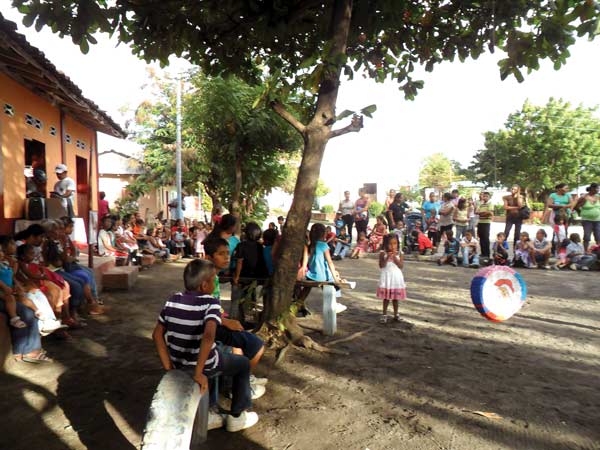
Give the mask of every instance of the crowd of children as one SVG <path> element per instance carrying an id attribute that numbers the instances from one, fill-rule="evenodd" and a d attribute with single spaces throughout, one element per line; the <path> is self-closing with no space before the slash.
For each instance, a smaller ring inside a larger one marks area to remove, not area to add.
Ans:
<path id="1" fill-rule="evenodd" d="M 86 327 L 86 321 L 83 315 L 100 315 L 106 311 L 102 301 L 98 296 L 95 277 L 92 270 L 78 263 L 78 250 L 70 238 L 74 224 L 72 218 L 64 217 L 58 220 L 46 220 L 40 224 L 34 224 L 13 236 L 0 236 L 0 311 L 8 315 L 13 348 L 13 356 L 17 361 L 33 363 L 46 363 L 51 361 L 42 347 L 41 337 L 51 335 L 56 338 L 66 340 L 73 339 L 67 330 L 80 329 Z"/>

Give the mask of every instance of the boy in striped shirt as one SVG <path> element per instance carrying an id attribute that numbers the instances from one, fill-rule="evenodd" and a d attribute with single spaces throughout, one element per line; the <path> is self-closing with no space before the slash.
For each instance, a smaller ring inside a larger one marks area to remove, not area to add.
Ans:
<path id="1" fill-rule="evenodd" d="M 258 422 L 257 413 L 246 411 L 251 407 L 250 366 L 248 358 L 244 356 L 223 353 L 219 351 L 215 343 L 216 327 L 221 324 L 221 304 L 211 295 L 215 288 L 216 271 L 213 262 L 197 259 L 189 263 L 184 269 L 184 281 L 186 292 L 174 294 L 166 303 L 158 318 L 158 322 L 153 333 L 153 338 L 162 364 L 165 370 L 181 369 L 194 370 L 193 378 L 199 385 L 202 394 L 208 389 L 208 379 L 222 375 L 231 376 L 233 380 L 231 411 L 226 420 L 228 431 L 239 431 L 252 426 Z"/>

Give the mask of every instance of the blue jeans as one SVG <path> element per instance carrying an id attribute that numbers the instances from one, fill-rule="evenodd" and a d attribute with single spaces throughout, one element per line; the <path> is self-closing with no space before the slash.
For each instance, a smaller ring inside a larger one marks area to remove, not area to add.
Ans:
<path id="1" fill-rule="evenodd" d="M 209 378 L 220 376 L 228 376 L 232 377 L 232 393 L 231 414 L 237 416 L 252 406 L 250 380 L 250 366 L 248 358 L 244 356 L 236 355 L 218 351 L 219 355 L 219 363 L 216 369 L 208 370 L 204 370 L 204 374 Z"/>
<path id="2" fill-rule="evenodd" d="M 17 328 L 9 326 L 11 335 L 13 354 L 18 355 L 28 354 L 36 350 L 40 350 L 42 347 L 40 334 L 38 324 L 38 320 L 35 316 L 33 311 L 22 304 L 17 302 L 16 307 L 16 311 L 21 320 L 27 324 L 27 328 Z M 8 316 L 7 313 L 4 300 L 0 298 L 0 311 Z"/>
<path id="3" fill-rule="evenodd" d="M 338 242 L 335 247 L 334 256 L 339 256 L 342 258 L 344 258 L 350 249 L 350 245 L 346 244 L 341 244 L 343 243 Z"/>
<path id="4" fill-rule="evenodd" d="M 93 298 L 98 298 L 96 282 L 94 272 L 89 268 L 80 265 L 76 263 L 70 263 L 65 268 L 69 274 L 71 274 L 81 281 L 84 285 L 89 283 Z"/>
<path id="5" fill-rule="evenodd" d="M 583 267 L 587 267 L 589 270 L 593 265 L 597 259 L 595 255 L 580 255 L 572 258 L 571 259 L 571 263 L 577 264 L 576 265 L 579 270 Z"/>
<path id="6" fill-rule="evenodd" d="M 462 248 L 463 266 L 467 266 L 470 264 L 479 265 L 479 257 L 477 253 L 473 254 L 470 254 L 470 248 L 466 247 Z"/>
<path id="7" fill-rule="evenodd" d="M 463 236 L 465 232 L 468 228 L 468 225 L 461 225 L 457 224 L 455 225 L 456 229 L 455 237 L 459 242 Z"/>

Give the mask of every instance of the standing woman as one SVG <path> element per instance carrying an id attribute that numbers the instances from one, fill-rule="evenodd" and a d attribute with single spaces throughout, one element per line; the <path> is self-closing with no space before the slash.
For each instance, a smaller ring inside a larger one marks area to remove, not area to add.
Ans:
<path id="1" fill-rule="evenodd" d="M 365 190 L 361 188 L 359 191 L 359 199 L 355 202 L 354 207 L 354 218 L 357 236 L 362 232 L 368 235 L 367 231 L 369 216 L 368 210 L 371 202 L 369 197 Z"/>
<path id="2" fill-rule="evenodd" d="M 591 183 L 589 187 L 586 189 L 588 193 L 584 196 L 579 198 L 574 208 L 580 213 L 583 229 L 583 244 L 585 252 L 589 254 L 589 246 L 592 233 L 593 233 L 596 245 L 600 245 L 600 199 L 598 195 L 599 189 L 599 185 L 596 183 Z"/>
<path id="3" fill-rule="evenodd" d="M 390 206 L 394 203 L 396 195 L 397 195 L 395 191 L 396 190 L 391 189 L 390 190 L 384 204 L 385 208 L 384 209 L 384 214 L 386 218 L 389 216 Z M 390 231 L 394 229 L 395 227 L 395 223 L 397 222 L 390 223 L 392 222 L 388 222 L 389 229 Z"/>
<path id="4" fill-rule="evenodd" d="M 521 194 L 521 188 L 517 185 L 513 185 L 510 194 L 503 197 L 504 207 L 506 214 L 506 221 L 504 233 L 508 242 L 509 234 L 513 226 L 515 227 L 514 234 L 514 240 L 513 249 L 515 249 L 519 240 L 523 219 L 520 212 L 521 208 L 525 205 L 525 203 Z"/>
<path id="5" fill-rule="evenodd" d="M 344 224 L 347 228 L 347 231 L 351 244 L 352 240 L 352 230 L 354 222 L 354 202 L 350 198 L 350 192 L 345 190 L 344 195 L 344 199 L 340 202 L 338 210 L 342 211 L 342 219 Z"/>

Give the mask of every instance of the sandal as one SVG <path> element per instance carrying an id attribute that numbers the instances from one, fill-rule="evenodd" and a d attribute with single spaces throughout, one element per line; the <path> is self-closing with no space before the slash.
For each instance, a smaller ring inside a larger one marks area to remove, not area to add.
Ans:
<path id="1" fill-rule="evenodd" d="M 96 301 L 97 304 L 100 305 L 104 305 L 104 303 L 103 299 L 99 298 L 97 298 Z"/>
<path id="2" fill-rule="evenodd" d="M 49 358 L 44 350 L 41 350 L 40 352 L 32 356 L 33 355 L 23 355 L 21 359 L 17 360 L 23 362 L 36 364 L 43 363 L 50 363 L 55 362 L 50 358 Z"/>
<path id="3" fill-rule="evenodd" d="M 88 306 L 88 314 L 91 315 L 101 315 L 105 313 L 105 308 L 97 304 L 92 304 Z"/>
<path id="4" fill-rule="evenodd" d="M 23 322 L 19 316 L 15 316 L 9 320 L 11 321 L 9 322 L 12 327 L 19 329 L 25 328 L 28 326 L 27 325 L 24 321 Z"/>
<path id="5" fill-rule="evenodd" d="M 400 316 L 399 314 L 395 314 L 394 316 L 394 320 L 395 322 L 399 322 L 401 321 Z"/>
<path id="6" fill-rule="evenodd" d="M 388 316 L 386 315 L 382 315 L 380 318 L 379 322 L 382 324 L 386 324 L 388 321 Z"/>
<path id="7" fill-rule="evenodd" d="M 67 331 L 63 329 L 60 329 L 51 334 L 51 336 L 59 340 L 65 341 L 69 341 L 73 340 L 73 338 Z"/>

